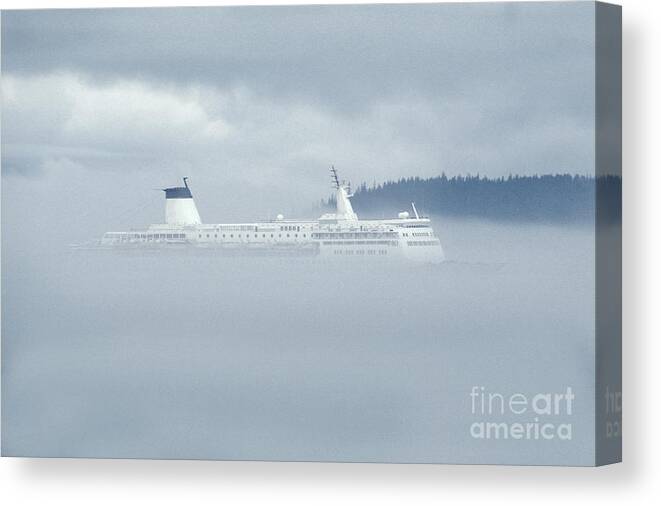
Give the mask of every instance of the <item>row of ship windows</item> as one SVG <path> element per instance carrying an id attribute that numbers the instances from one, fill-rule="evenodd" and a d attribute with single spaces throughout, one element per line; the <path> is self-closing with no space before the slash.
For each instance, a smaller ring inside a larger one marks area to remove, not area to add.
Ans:
<path id="1" fill-rule="evenodd" d="M 394 238 L 398 236 L 397 232 L 341 232 L 311 233 L 310 235 L 313 239 L 364 238 L 378 238 L 389 237 Z M 217 235 L 220 231 L 224 232 L 233 231 L 247 231 L 242 227 L 226 227 L 224 226 L 208 232 L 210 233 L 205 236 L 210 237 L 211 232 Z M 279 231 L 290 232 L 301 232 L 301 226 L 281 226 Z M 254 227 L 247 230 L 248 232 L 255 231 L 255 237 L 258 237 L 257 232 L 262 232 L 265 230 Z M 267 234 L 274 229 L 267 229 Z M 199 234 L 200 239 L 205 235 Z M 244 237 L 251 237 L 247 233 Z M 261 237 L 267 237 L 263 233 Z M 306 237 L 305 232 L 302 237 Z M 241 238 L 241 233 L 237 235 Z"/>
<path id="2" fill-rule="evenodd" d="M 339 233 L 318 233 L 312 234 L 312 238 L 325 239 L 356 239 L 361 238 L 365 239 L 384 238 L 395 238 L 399 235 L 395 232 L 367 232 L 363 233 L 359 232 L 345 232 Z"/>
<path id="3" fill-rule="evenodd" d="M 399 245 L 397 241 L 323 241 L 322 244 L 326 246 L 333 245 L 376 245 L 395 246 Z"/>
<path id="4" fill-rule="evenodd" d="M 297 226 L 291 225 L 275 227 L 273 226 L 264 227 L 260 227 L 252 225 L 219 225 L 214 227 L 214 231 L 222 231 L 226 232 L 230 231 L 259 232 L 265 230 L 270 231 L 275 230 L 284 231 L 288 231 L 301 232 L 301 226 Z"/>
<path id="5" fill-rule="evenodd" d="M 364 254 L 371 255 L 387 255 L 388 251 L 383 249 L 379 250 L 364 250 L 358 249 L 360 250 L 334 250 L 333 253 L 335 255 L 348 255 L 346 256 L 355 255 L 366 255 Z"/>
<path id="6" fill-rule="evenodd" d="M 109 233 L 111 234 L 107 234 L 107 238 L 122 241 L 126 240 L 139 239 L 151 240 L 170 239 L 185 239 L 185 234 L 178 234 L 180 233 L 172 234 L 115 234 Z"/>
<path id="7" fill-rule="evenodd" d="M 244 231 L 248 232 L 253 231 L 257 231 L 257 227 L 252 225 L 220 225 L 215 227 L 215 231 Z"/>
<path id="8" fill-rule="evenodd" d="M 407 241 L 407 245 L 410 246 L 430 246 L 437 245 L 439 241 L 433 240 L 431 241 Z"/>
<path id="9" fill-rule="evenodd" d="M 268 234 L 262 233 L 261 236 L 262 238 L 266 238 Z M 250 239 L 250 234 L 245 234 L 245 239 Z M 212 236 L 216 239 L 220 236 L 217 233 Z M 259 234 L 255 233 L 253 238 L 258 238 Z M 226 238 L 226 234 L 222 233 L 221 238 Z M 274 238 L 274 233 L 270 233 L 270 238 Z M 296 238 L 300 235 L 296 233 L 292 235 Z M 198 238 L 203 238 L 203 234 L 198 234 Z M 211 238 L 211 234 L 206 234 L 206 238 Z M 229 234 L 229 238 L 234 238 L 234 234 Z M 237 234 L 237 238 L 242 238 L 242 234 Z M 304 233 L 301 237 L 306 238 L 308 235 Z M 278 236 L 280 239 L 283 235 L 279 232 Z M 286 237 L 289 238 L 291 234 L 286 234 Z"/>
<path id="10" fill-rule="evenodd" d="M 431 236 L 431 233 L 427 232 L 420 232 L 414 233 L 416 232 L 412 233 L 403 233 L 402 235 L 405 237 L 410 237 L 408 236 L 417 237 L 427 237 Z"/>

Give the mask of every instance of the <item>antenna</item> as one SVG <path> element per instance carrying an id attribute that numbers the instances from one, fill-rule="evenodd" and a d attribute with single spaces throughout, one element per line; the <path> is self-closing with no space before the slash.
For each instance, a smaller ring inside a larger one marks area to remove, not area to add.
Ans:
<path id="1" fill-rule="evenodd" d="M 419 216 L 414 202 L 411 203 L 416 219 L 419 219 Z"/>
<path id="2" fill-rule="evenodd" d="M 188 184 L 187 183 L 188 177 L 183 177 L 184 186 L 187 188 L 188 188 Z"/>
<path id="3" fill-rule="evenodd" d="M 340 184 L 338 176 L 337 171 L 334 166 L 331 166 L 331 178 L 333 186 L 336 190 L 340 188 Z"/>

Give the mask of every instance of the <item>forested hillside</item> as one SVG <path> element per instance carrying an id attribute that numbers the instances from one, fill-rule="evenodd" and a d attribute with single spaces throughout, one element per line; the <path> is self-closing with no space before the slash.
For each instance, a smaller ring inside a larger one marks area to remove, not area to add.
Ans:
<path id="1" fill-rule="evenodd" d="M 497 178 L 489 178 L 477 176 L 456 176 L 449 178 L 444 175 L 428 179 L 410 178 L 369 186 L 363 183 L 356 190 L 352 202 L 355 210 L 360 216 L 369 217 L 392 216 L 394 211 L 411 210 L 411 202 L 415 202 L 419 212 L 426 214 L 481 218 L 499 220 L 544 222 L 585 221 L 594 220 L 596 186 L 594 177 L 564 174 L 535 176 L 513 176 Z M 609 176 L 598 178 L 600 202 L 608 202 L 610 207 L 620 209 L 621 178 Z M 335 206 L 332 197 L 322 203 L 326 206 Z"/>

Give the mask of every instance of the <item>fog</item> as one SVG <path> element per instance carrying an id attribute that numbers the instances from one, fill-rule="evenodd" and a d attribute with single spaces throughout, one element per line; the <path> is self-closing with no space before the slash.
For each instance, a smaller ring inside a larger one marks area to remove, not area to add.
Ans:
<path id="1" fill-rule="evenodd" d="M 327 167 L 333 163 L 354 186 L 413 176 L 476 174 L 490 177 L 555 173 L 594 174 L 594 5 L 587 3 L 560 3 L 333 6 L 184 9 L 39 10 L 2 12 L 2 450 L 5 455 L 243 459 L 474 462 L 476 454 L 492 462 L 585 464 L 594 439 L 594 231 L 589 228 L 433 219 L 449 261 L 440 265 L 340 263 L 317 259 L 231 258 L 208 255 L 122 255 L 70 249 L 68 245 L 99 238 L 104 232 L 163 222 L 163 189 L 187 176 L 204 223 L 251 221 L 277 216 L 315 218 L 321 213 L 316 203 L 329 196 Z M 557 392 L 571 386 L 577 396 L 573 442 L 476 441 L 469 437 L 471 388 L 477 384 L 499 391 Z"/>
<path id="2" fill-rule="evenodd" d="M 4 455 L 427 462 L 487 462 L 587 464 L 593 439 L 594 317 L 594 234 L 591 228 L 514 225 L 435 218 L 433 222 L 449 261 L 440 265 L 341 263 L 311 258 L 230 258 L 211 255 L 131 254 L 68 250 L 65 238 L 42 244 L 38 237 L 7 226 L 3 237 L 2 280 L 2 446 Z M 470 438 L 470 390 L 475 384 L 505 393 L 559 392 L 571 385 L 576 396 L 573 441 L 479 441 Z"/>

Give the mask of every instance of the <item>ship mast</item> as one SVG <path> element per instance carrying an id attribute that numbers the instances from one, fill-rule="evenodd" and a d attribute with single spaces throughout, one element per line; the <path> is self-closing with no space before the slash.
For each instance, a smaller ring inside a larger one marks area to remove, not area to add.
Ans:
<path id="1" fill-rule="evenodd" d="M 333 188 L 337 190 L 338 189 L 340 188 L 340 184 L 338 176 L 337 171 L 334 166 L 331 166 L 331 177 Z"/>

